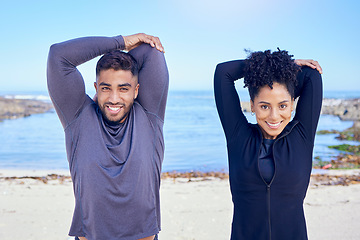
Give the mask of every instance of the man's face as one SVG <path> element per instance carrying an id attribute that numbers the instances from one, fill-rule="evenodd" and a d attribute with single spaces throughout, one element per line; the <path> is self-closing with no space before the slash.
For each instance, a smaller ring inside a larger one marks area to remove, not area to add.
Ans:
<path id="1" fill-rule="evenodd" d="M 137 76 L 132 75 L 131 71 L 109 69 L 107 70 L 102 70 L 97 78 L 97 80 L 94 84 L 96 90 L 97 96 L 97 102 L 100 109 L 104 117 L 108 122 L 113 123 L 120 123 L 124 122 L 128 115 L 135 99 L 137 98 L 139 85 L 137 80 Z"/>

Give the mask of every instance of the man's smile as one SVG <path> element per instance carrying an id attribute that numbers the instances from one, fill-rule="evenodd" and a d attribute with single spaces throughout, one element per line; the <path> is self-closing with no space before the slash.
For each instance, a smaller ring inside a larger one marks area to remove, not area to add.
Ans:
<path id="1" fill-rule="evenodd" d="M 106 107 L 109 111 L 110 113 L 115 114 L 119 113 L 123 107 L 124 106 L 117 106 L 111 105 L 113 106 L 107 105 L 106 106 Z"/>

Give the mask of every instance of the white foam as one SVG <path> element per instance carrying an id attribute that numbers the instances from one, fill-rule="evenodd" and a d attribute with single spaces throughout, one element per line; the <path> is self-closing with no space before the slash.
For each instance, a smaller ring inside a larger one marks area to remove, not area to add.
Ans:
<path id="1" fill-rule="evenodd" d="M 4 98 L 11 99 L 23 99 L 34 100 L 47 101 L 51 101 L 49 96 L 45 95 L 23 95 L 17 94 L 19 95 L 5 95 Z"/>

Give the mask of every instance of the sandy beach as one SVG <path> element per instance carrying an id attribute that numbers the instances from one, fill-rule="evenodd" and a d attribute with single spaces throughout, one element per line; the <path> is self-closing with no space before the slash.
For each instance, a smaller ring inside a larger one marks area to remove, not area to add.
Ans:
<path id="1" fill-rule="evenodd" d="M 74 201 L 71 181 L 67 171 L 24 171 L 0 170 L 0 239 L 4 240 L 11 239 L 43 239 L 48 238 L 61 240 L 74 239 L 67 236 L 74 206 Z M 162 217 L 162 230 L 158 237 L 163 240 L 202 240 L 209 239 L 224 240 L 229 239 L 232 213 L 232 205 L 228 179 L 210 178 L 194 178 L 190 181 L 186 178 L 167 178 L 162 180 L 161 191 Z M 310 240 L 360 239 L 359 223 L 360 219 L 360 184 L 350 184 L 346 186 L 326 186 L 321 184 L 318 179 L 312 178 L 304 205 L 308 229 L 308 235 Z M 329 175 L 347 174 L 356 175 L 360 174 L 360 170 L 352 170 L 338 171 L 330 170 Z M 47 177 L 46 176 L 53 173 L 58 174 Z"/>

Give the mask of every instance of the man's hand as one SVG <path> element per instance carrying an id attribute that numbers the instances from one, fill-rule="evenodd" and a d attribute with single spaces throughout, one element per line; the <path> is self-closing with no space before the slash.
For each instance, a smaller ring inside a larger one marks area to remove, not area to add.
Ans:
<path id="1" fill-rule="evenodd" d="M 142 33 L 137 33 L 139 34 L 135 34 L 127 36 L 123 36 L 125 44 L 125 50 L 128 51 L 129 51 L 135 48 L 143 43 L 146 43 L 154 47 L 161 52 L 165 52 L 163 47 L 158 37 L 153 36 Z"/>
<path id="2" fill-rule="evenodd" d="M 300 66 L 307 66 L 314 69 L 318 70 L 321 75 L 322 73 L 322 69 L 318 62 L 311 59 L 305 59 L 307 60 L 301 59 L 297 59 L 293 61 L 295 62 L 295 63 Z"/>

